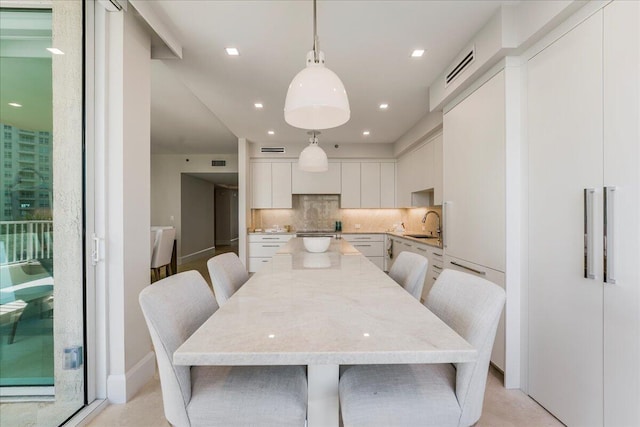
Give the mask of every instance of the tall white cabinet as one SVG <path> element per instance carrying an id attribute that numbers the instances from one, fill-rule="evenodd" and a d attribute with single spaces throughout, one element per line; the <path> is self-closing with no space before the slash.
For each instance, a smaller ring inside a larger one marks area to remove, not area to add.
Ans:
<path id="1" fill-rule="evenodd" d="M 504 288 L 506 287 L 506 233 L 507 165 L 506 161 L 507 145 L 507 126 L 506 113 L 509 100 L 507 92 L 507 77 L 513 80 L 519 77 L 518 70 L 502 66 L 485 76 L 485 80 L 465 96 L 446 107 L 443 122 L 444 139 L 443 144 L 443 212 L 445 268 L 456 269 L 488 279 Z M 505 384 L 509 387 L 519 386 L 519 341 L 507 341 L 506 317 L 510 309 L 519 312 L 519 301 L 508 298 L 500 320 L 490 361 L 505 373 Z M 517 317 L 512 317 L 509 326 L 518 337 L 519 322 Z M 507 345 L 516 352 L 508 351 Z"/>
<path id="2" fill-rule="evenodd" d="M 529 394 L 568 426 L 640 426 L 640 127 L 640 76 L 640 4 L 636 2 L 613 1 L 527 60 L 527 112 L 529 167 L 529 258 L 528 262 L 529 340 Z"/>

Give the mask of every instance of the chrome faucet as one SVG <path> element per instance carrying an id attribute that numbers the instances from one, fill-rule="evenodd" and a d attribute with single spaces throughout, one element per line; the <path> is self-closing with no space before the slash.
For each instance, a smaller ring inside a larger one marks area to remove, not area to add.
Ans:
<path id="1" fill-rule="evenodd" d="M 436 231 L 439 240 L 441 237 L 441 218 L 439 214 L 435 211 L 427 211 L 423 217 L 422 220 L 422 224 L 426 223 L 427 217 L 431 214 L 435 214 L 437 217 L 438 221 Z"/>

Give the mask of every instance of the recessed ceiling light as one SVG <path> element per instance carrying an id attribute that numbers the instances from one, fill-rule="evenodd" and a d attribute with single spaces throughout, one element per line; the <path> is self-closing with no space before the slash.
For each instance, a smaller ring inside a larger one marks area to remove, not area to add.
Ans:
<path id="1" fill-rule="evenodd" d="M 22 105 L 18 103 L 13 102 L 9 102 L 11 103 L 7 103 L 9 104 L 7 105 L 18 108 L 22 107 Z"/>
<path id="2" fill-rule="evenodd" d="M 388 104 L 386 103 L 382 103 L 379 105 L 379 109 L 384 110 L 386 110 L 388 108 Z"/>
<path id="3" fill-rule="evenodd" d="M 263 104 L 261 103 L 256 103 L 254 104 L 255 108 L 260 109 L 261 109 L 263 108 Z"/>
<path id="4" fill-rule="evenodd" d="M 269 130 L 268 133 L 269 135 L 273 135 L 276 133 L 272 130 Z"/>
<path id="5" fill-rule="evenodd" d="M 229 47 L 225 48 L 226 53 L 230 56 L 239 56 L 239 52 L 237 48 L 232 47 Z"/>
<path id="6" fill-rule="evenodd" d="M 425 51 L 423 50 L 425 49 L 416 49 L 411 53 L 411 57 L 422 57 Z"/>
<path id="7" fill-rule="evenodd" d="M 364 130 L 362 134 L 365 136 L 369 136 L 370 135 L 370 131 L 366 130 L 365 132 Z"/>
<path id="8" fill-rule="evenodd" d="M 45 48 L 51 53 L 57 55 L 64 55 L 64 52 L 57 48 Z"/>

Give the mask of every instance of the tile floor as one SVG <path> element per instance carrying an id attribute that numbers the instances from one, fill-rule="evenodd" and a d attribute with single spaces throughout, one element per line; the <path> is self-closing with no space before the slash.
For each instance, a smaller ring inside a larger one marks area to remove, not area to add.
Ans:
<path id="1" fill-rule="evenodd" d="M 507 390 L 502 387 L 502 378 L 499 372 L 492 368 L 489 373 L 482 417 L 476 426 L 481 427 L 543 427 L 564 426 L 562 424 L 534 401 L 519 390 Z M 170 426 L 163 414 L 161 393 L 159 380 L 156 375 L 129 403 L 122 405 L 110 405 L 89 424 L 90 427 L 130 427 Z"/>

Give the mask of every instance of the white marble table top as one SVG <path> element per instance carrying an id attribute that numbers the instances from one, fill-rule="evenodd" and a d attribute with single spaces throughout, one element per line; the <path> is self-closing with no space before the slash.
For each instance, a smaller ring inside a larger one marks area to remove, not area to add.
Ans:
<path id="1" fill-rule="evenodd" d="M 333 240 L 327 253 L 312 254 L 305 251 L 301 238 L 293 238 L 179 348 L 174 355 L 174 363 L 180 365 L 314 365 L 471 362 L 477 354 L 475 349 L 344 240 Z"/>

